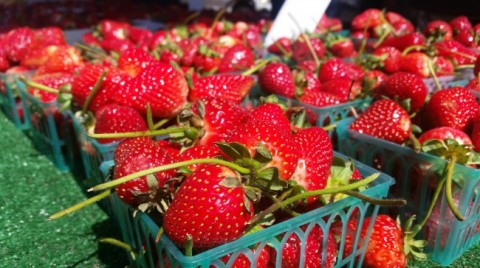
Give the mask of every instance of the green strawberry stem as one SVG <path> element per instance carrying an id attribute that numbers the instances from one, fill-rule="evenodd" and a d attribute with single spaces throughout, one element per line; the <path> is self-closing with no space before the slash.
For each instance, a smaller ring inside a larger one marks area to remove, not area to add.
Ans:
<path id="1" fill-rule="evenodd" d="M 96 54 L 99 56 L 105 57 L 108 55 L 102 50 L 100 50 L 94 47 L 86 45 L 80 43 L 76 43 L 73 45 L 83 50 L 91 53 Z"/>
<path id="2" fill-rule="evenodd" d="M 201 159 L 196 159 L 184 161 L 179 162 L 151 168 L 130 174 L 126 176 L 104 183 L 98 185 L 88 189 L 88 192 L 103 190 L 108 189 L 132 180 L 137 178 L 151 174 L 168 170 L 196 164 L 219 164 L 230 168 L 244 175 L 251 174 L 251 170 L 238 165 L 231 162 L 220 159 L 214 158 L 203 158 Z"/>
<path id="3" fill-rule="evenodd" d="M 433 79 L 438 90 L 441 90 L 442 88 L 442 87 L 439 81 L 435 71 L 433 65 L 432 61 L 429 58 L 427 61 L 427 65 L 431 75 Z"/>
<path id="4" fill-rule="evenodd" d="M 335 129 L 337 126 L 337 124 L 335 123 L 331 124 L 330 124 L 326 126 L 321 127 L 326 131 L 329 131 Z"/>
<path id="5" fill-rule="evenodd" d="M 131 138 L 136 137 L 153 136 L 170 134 L 186 132 L 191 132 L 195 133 L 197 131 L 195 128 L 189 127 L 170 127 L 172 128 L 167 128 L 159 130 L 149 131 L 151 130 L 143 131 L 132 132 L 110 133 L 89 133 L 88 135 L 93 138 L 99 139 L 106 138 Z"/>
<path id="6" fill-rule="evenodd" d="M 88 95 L 84 104 L 82 108 L 82 113 L 86 113 L 87 112 L 90 105 L 93 100 L 94 96 L 96 95 L 99 90 L 103 80 L 105 77 L 107 73 L 106 69 L 105 71 L 104 69 L 94 85 L 92 89 Z"/>
<path id="7" fill-rule="evenodd" d="M 149 131 L 153 131 L 155 130 L 152 115 L 151 108 L 149 103 L 147 103 L 146 108 L 146 116 L 148 129 Z"/>
<path id="8" fill-rule="evenodd" d="M 363 38 L 357 55 L 355 62 L 357 65 L 361 63 L 362 61 L 363 55 L 364 55 L 367 42 L 367 38 Z M 365 37 L 368 31 L 368 26 L 370 22 L 371 18 L 371 14 L 370 14 L 367 19 L 367 22 L 365 27 L 363 30 L 363 36 Z"/>
<path id="9" fill-rule="evenodd" d="M 340 192 L 342 193 L 370 203 L 382 206 L 404 206 L 407 204 L 406 200 L 402 199 L 380 199 L 372 198 L 368 196 L 361 194 L 361 193 L 350 190 L 345 190 L 347 191 Z"/>
<path id="10" fill-rule="evenodd" d="M 413 147 L 415 151 L 419 152 L 421 149 L 421 145 L 419 141 L 413 133 L 411 132 L 409 135 L 409 140 L 413 143 Z"/>
<path id="11" fill-rule="evenodd" d="M 423 45 L 412 45 L 406 48 L 402 51 L 402 55 L 406 55 L 413 50 L 424 50 L 427 48 Z"/>
<path id="12" fill-rule="evenodd" d="M 283 57 L 285 58 L 289 58 L 291 57 L 291 53 L 287 52 L 279 42 L 274 42 L 275 47 L 277 47 L 280 51 L 281 52 Z"/>
<path id="13" fill-rule="evenodd" d="M 301 34 L 300 34 L 304 39 L 315 62 L 317 67 L 320 66 L 321 63 L 310 41 L 310 38 L 302 31 L 302 27 L 292 14 L 289 13 L 288 15 L 289 15 L 291 19 L 299 30 L 300 30 Z"/>
<path id="14" fill-rule="evenodd" d="M 241 73 L 241 75 L 247 76 L 252 74 L 256 72 L 273 60 L 269 59 L 263 59 L 258 61 L 257 62 L 252 68 L 251 68 Z"/>
<path id="15" fill-rule="evenodd" d="M 20 78 L 19 76 L 19 80 L 29 87 L 31 87 L 47 92 L 55 94 L 59 94 L 61 92 L 59 91 L 61 90 L 50 87 L 30 80 L 28 82 L 25 77 L 21 76 Z"/>
<path id="16" fill-rule="evenodd" d="M 268 208 L 254 216 L 248 223 L 252 224 L 262 219 L 267 215 L 274 212 L 278 209 L 283 208 L 290 204 L 306 198 L 311 197 L 327 194 L 332 194 L 344 192 L 349 190 L 353 190 L 367 185 L 375 180 L 379 177 L 378 173 L 364 179 L 347 185 L 312 191 L 308 191 L 298 194 L 283 201 L 276 203 L 272 205 Z"/>
<path id="17" fill-rule="evenodd" d="M 374 46 L 376 48 L 380 46 L 386 38 L 391 32 L 387 31 L 386 31 L 383 33 L 382 34 L 375 43 Z"/>
<path id="18" fill-rule="evenodd" d="M 189 257 L 193 256 L 193 240 L 192 235 L 188 234 L 186 236 L 186 240 L 184 248 L 185 248 L 185 256 Z"/>
<path id="19" fill-rule="evenodd" d="M 54 220 L 76 211 L 80 209 L 96 202 L 102 199 L 107 197 L 111 194 L 111 190 L 109 189 L 99 194 L 81 202 L 73 206 L 58 212 L 52 215 L 47 219 L 49 220 Z"/>
<path id="20" fill-rule="evenodd" d="M 457 51 L 453 51 L 453 50 L 441 47 L 436 48 L 439 50 L 442 50 L 448 53 L 452 53 L 451 54 L 466 58 L 474 61 L 476 60 L 476 57 L 470 55 Z"/>
<path id="21" fill-rule="evenodd" d="M 456 206 L 452 195 L 452 180 L 454 168 L 457 161 L 457 157 L 455 155 L 451 155 L 447 167 L 447 175 L 446 180 L 445 191 L 447 203 L 450 208 L 452 212 L 459 221 L 463 221 L 465 220 L 463 216 Z"/>
<path id="22" fill-rule="evenodd" d="M 224 14 L 226 10 L 223 8 L 221 9 L 220 9 L 214 18 L 214 19 L 209 30 L 208 35 L 210 37 L 212 37 L 212 35 L 217 24 L 220 19 Z"/>
<path id="23" fill-rule="evenodd" d="M 466 64 L 462 65 L 459 65 L 455 66 L 455 69 L 458 70 L 466 69 L 470 69 L 474 68 L 475 65 L 473 64 Z"/>
<path id="24" fill-rule="evenodd" d="M 138 251 L 136 250 L 130 245 L 124 242 L 114 238 L 100 238 L 99 237 L 98 242 L 110 244 L 116 246 L 125 250 L 131 254 L 133 256 L 138 254 Z"/>

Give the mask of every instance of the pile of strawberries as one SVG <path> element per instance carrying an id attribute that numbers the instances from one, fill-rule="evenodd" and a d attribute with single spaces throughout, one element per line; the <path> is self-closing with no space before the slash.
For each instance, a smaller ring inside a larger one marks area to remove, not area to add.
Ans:
<path id="1" fill-rule="evenodd" d="M 371 96 L 375 100 L 366 111 L 356 117 L 350 128 L 356 131 L 425 151 L 435 148 L 432 140 L 454 139 L 457 143 L 448 143 L 458 152 L 480 148 L 480 108 L 472 89 L 478 90 L 478 80 L 474 78 L 468 87 L 456 87 L 430 92 L 423 79 L 452 75 L 464 68 L 473 68 L 476 61 L 475 76 L 479 70 L 477 31 L 464 16 L 448 22 L 436 21 L 428 24 L 423 33 L 416 32 L 412 24 L 399 14 L 370 9 L 354 18 L 350 35 L 339 34 L 343 27 L 337 19 L 323 17 L 314 32 L 294 38 L 283 37 L 264 50 L 261 37 L 269 27 L 269 21 L 250 23 L 201 16 L 193 20 L 153 32 L 127 23 L 113 20 L 101 20 L 95 29 L 82 37 L 83 44 L 67 44 L 60 29 L 52 27 L 38 29 L 18 28 L 0 35 L 0 71 L 10 73 L 33 72 L 26 89 L 42 101 L 61 103 L 56 113 L 68 108 L 74 111 L 90 136 L 105 144 L 118 142 L 114 154 L 115 167 L 111 184 L 96 186 L 93 190 L 108 189 L 130 206 L 152 214 L 162 214 L 160 224 L 166 235 L 180 248 L 197 253 L 229 242 L 276 222 L 284 221 L 350 195 L 361 197 L 362 181 L 372 181 L 371 177 L 363 178 L 352 162 L 335 158 L 331 139 L 304 108 L 287 106 L 267 98 L 254 107 L 244 102 L 256 85 L 266 94 L 274 94 L 317 107 L 328 107 Z M 269 267 L 281 263 L 282 267 L 298 267 L 302 255 L 308 267 L 333 267 L 337 261 L 338 237 L 345 237 L 343 255 L 347 256 L 363 243 L 368 243 L 364 264 L 370 267 L 405 267 L 411 251 L 416 257 L 425 258 L 419 251 L 425 243 L 413 240 L 411 220 L 404 227 L 387 215 L 367 218 L 360 227 L 355 212 L 347 222 L 335 221 L 328 231 L 317 226 L 309 230 L 306 248 L 302 254 L 299 236 L 291 234 L 280 252 L 267 246 L 259 249 L 256 267 Z M 251 262 L 241 254 L 234 262 L 234 267 L 250 267 Z M 371 236 L 365 241 L 371 220 L 375 220 Z M 326 196 L 323 190 L 348 187 Z M 459 157 L 465 165 L 474 165 L 471 158 Z M 360 228 L 360 239 L 354 236 Z"/>

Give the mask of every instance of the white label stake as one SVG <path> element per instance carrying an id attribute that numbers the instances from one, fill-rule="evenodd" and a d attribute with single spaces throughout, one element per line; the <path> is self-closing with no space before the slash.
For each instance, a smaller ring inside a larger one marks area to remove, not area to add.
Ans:
<path id="1" fill-rule="evenodd" d="M 273 43 L 278 39 L 282 37 L 286 37 L 294 39 L 298 37 L 303 32 L 313 32 L 321 18 L 324 14 L 331 1 L 332 0 L 286 0 L 282 6 L 278 14 L 273 23 L 271 28 L 266 37 L 264 45 L 267 47 Z"/>

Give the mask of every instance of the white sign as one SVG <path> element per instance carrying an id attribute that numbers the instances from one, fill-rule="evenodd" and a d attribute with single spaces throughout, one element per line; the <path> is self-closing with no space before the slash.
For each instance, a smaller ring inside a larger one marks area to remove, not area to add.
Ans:
<path id="1" fill-rule="evenodd" d="M 280 10 L 272 25 L 270 30 L 266 37 L 264 45 L 267 47 L 273 43 L 278 39 L 282 37 L 295 38 L 299 36 L 303 32 L 313 32 L 321 18 L 325 12 L 331 1 L 332 0 L 286 0 Z"/>

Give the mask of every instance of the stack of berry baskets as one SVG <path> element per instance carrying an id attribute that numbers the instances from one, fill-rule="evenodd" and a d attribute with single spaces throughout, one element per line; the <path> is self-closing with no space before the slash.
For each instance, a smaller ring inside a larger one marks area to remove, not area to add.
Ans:
<path id="1" fill-rule="evenodd" d="M 75 144 L 72 129 L 71 119 L 67 112 L 61 110 L 57 101 L 45 102 L 42 101 L 28 92 L 23 81 L 16 79 L 16 81 L 23 104 L 24 115 L 28 122 L 31 128 L 32 142 L 35 148 L 41 153 L 49 158 L 60 171 L 67 172 L 71 170 L 75 165 L 74 154 Z"/>
<path id="2" fill-rule="evenodd" d="M 332 260 L 332 247 L 327 245 L 327 236 L 323 236 L 323 242 L 321 255 L 322 267 L 361 267 L 365 256 L 366 247 L 374 224 L 369 224 L 365 236 L 360 237 L 361 228 L 354 228 L 349 240 L 346 238 L 347 230 L 347 224 L 351 219 L 358 218 L 357 227 L 362 226 L 366 218 L 370 217 L 371 223 L 375 222 L 380 207 L 353 197 L 347 197 L 285 221 L 273 225 L 256 232 L 252 235 L 245 235 L 239 239 L 191 256 L 188 256 L 181 250 L 164 234 L 155 242 L 160 230 L 160 222 L 149 215 L 134 209 L 127 205 L 114 192 L 114 216 L 121 229 L 124 242 L 132 247 L 134 252 L 129 255 L 130 262 L 137 267 L 231 267 L 237 258 L 244 258 L 244 263 L 255 264 L 265 258 L 264 251 L 269 251 L 270 263 L 274 267 L 282 267 L 280 260 L 289 236 L 298 236 L 302 248 L 297 260 L 300 260 L 300 268 L 304 265 L 306 250 L 307 238 L 312 231 L 319 227 L 322 233 L 327 233 L 335 229 L 340 232 L 340 239 L 334 253 L 336 257 L 327 265 L 325 260 Z M 380 199 L 386 197 L 390 187 L 393 183 L 393 179 L 386 174 L 380 173 L 380 177 L 373 182 L 361 193 L 369 197 Z M 355 161 L 355 166 L 360 172 L 365 177 L 379 172 L 374 169 Z M 112 160 L 101 165 L 102 172 L 112 172 L 114 165 Z M 345 252 L 346 243 L 353 243 L 350 249 L 354 249 L 351 254 Z M 276 263 L 272 264 L 271 256 L 275 256 Z M 336 156 L 346 159 L 343 155 L 335 152 Z"/>
<path id="3" fill-rule="evenodd" d="M 390 193 L 391 197 L 407 199 L 407 205 L 399 210 L 388 209 L 392 215 L 408 216 L 416 213 L 418 221 L 423 220 L 428 210 L 436 188 L 444 175 L 444 171 L 449 162 L 439 157 L 429 154 L 416 151 L 408 147 L 360 133 L 349 129 L 353 119 L 349 118 L 338 122 L 337 129 L 339 148 L 340 152 L 394 177 L 396 182 Z M 455 164 L 452 177 L 453 183 L 452 197 L 464 219 L 463 221 L 457 220 L 448 206 L 445 191 L 441 192 L 429 218 L 425 223 L 424 227 L 420 233 L 421 238 L 428 241 L 427 251 L 430 259 L 442 265 L 449 265 L 480 240 L 480 194 L 479 190 L 480 182 L 480 171 L 473 167 Z"/>
<path id="4" fill-rule="evenodd" d="M 29 129 L 29 123 L 23 110 L 22 100 L 15 81 L 15 76 L 20 75 L 20 74 L 16 74 L 0 73 L 0 107 L 2 111 L 8 119 L 12 121 L 17 128 L 25 131 Z M 26 73 L 21 75 L 27 76 L 31 73 Z"/>

